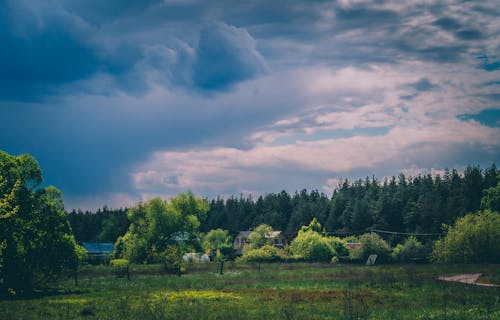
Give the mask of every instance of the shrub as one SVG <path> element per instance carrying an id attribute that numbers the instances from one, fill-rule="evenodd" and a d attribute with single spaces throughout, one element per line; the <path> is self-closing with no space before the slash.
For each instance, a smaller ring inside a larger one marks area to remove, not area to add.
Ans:
<path id="1" fill-rule="evenodd" d="M 251 249 L 245 252 L 243 256 L 238 260 L 245 262 L 277 262 L 282 261 L 288 259 L 284 251 L 273 246 L 269 245 L 264 246 L 257 249 Z"/>
<path id="2" fill-rule="evenodd" d="M 444 238 L 437 241 L 434 246 L 432 256 L 432 260 L 437 262 L 452 263 L 486 263 L 484 262 L 496 263 L 500 263 L 500 213 L 485 210 L 474 214 L 470 214 L 458 219 L 453 227 L 447 227 L 447 234 Z"/>
<path id="3" fill-rule="evenodd" d="M 290 250 L 297 258 L 301 258 L 306 261 L 313 262 L 330 262 L 332 258 L 336 253 L 332 246 L 329 238 L 321 235 L 317 232 L 310 230 L 304 232 L 300 231 L 296 238 L 292 242 L 290 246 Z"/>
<path id="4" fill-rule="evenodd" d="M 110 265 L 112 269 L 113 274 L 117 275 L 119 277 L 123 277 L 127 274 L 128 270 L 129 264 L 128 260 L 124 259 L 114 259 L 110 261 Z"/>
<path id="5" fill-rule="evenodd" d="M 346 245 L 346 241 L 343 239 L 336 237 L 329 237 L 330 243 L 335 252 L 337 256 L 342 257 L 348 256 L 349 254 L 349 250 L 347 246 Z"/>
<path id="6" fill-rule="evenodd" d="M 364 234 L 359 237 L 359 239 L 361 246 L 351 251 L 351 256 L 353 260 L 363 261 L 367 259 L 371 254 L 377 254 L 377 261 L 382 261 L 380 262 L 388 261 L 391 251 L 391 249 L 387 242 L 383 239 L 376 233 L 367 233 L 369 234 Z"/>
<path id="7" fill-rule="evenodd" d="M 424 260 L 426 254 L 424 245 L 414 236 L 409 236 L 403 244 L 399 244 L 393 249 L 392 256 L 395 261 L 402 262 L 414 262 L 418 260 Z"/>
<path id="8" fill-rule="evenodd" d="M 166 272 L 172 273 L 180 275 L 183 261 L 182 259 L 183 255 L 182 249 L 177 246 L 173 245 L 169 245 L 161 255 L 163 262 L 163 267 Z"/>

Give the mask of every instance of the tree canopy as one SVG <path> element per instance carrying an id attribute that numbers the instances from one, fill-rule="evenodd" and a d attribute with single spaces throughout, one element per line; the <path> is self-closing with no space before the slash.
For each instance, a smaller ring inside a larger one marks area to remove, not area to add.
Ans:
<path id="1" fill-rule="evenodd" d="M 39 284 L 53 279 L 58 276 L 66 269 L 76 269 L 78 262 L 78 252 L 81 251 L 76 244 L 65 212 L 61 192 L 53 186 L 41 188 L 42 178 L 42 172 L 35 158 L 29 155 L 12 156 L 0 150 L 0 244 L 2 263 L 0 270 L 0 285 L 4 290 L 15 291 L 29 291 Z"/>
<path id="2" fill-rule="evenodd" d="M 198 235 L 198 229 L 200 225 L 200 219 L 204 219 L 208 210 L 208 203 L 204 200 L 196 197 L 190 192 L 171 198 L 169 202 L 158 198 L 154 198 L 148 201 L 140 203 L 128 210 L 128 217 L 131 222 L 130 226 L 126 234 L 118 239 L 115 247 L 119 256 L 134 262 L 163 262 L 165 256 L 171 256 L 174 250 L 176 258 L 189 248 L 199 249 L 201 247 Z"/>
<path id="3" fill-rule="evenodd" d="M 459 218 L 453 226 L 447 227 L 447 232 L 446 237 L 435 242 L 433 253 L 433 260 L 438 262 L 453 263 L 484 263 L 488 262 L 493 263 L 500 263 L 500 213 L 486 210 Z"/>
<path id="4" fill-rule="evenodd" d="M 273 230 L 272 227 L 266 224 L 262 224 L 258 226 L 249 234 L 248 239 L 249 244 L 244 248 L 248 249 L 257 249 L 264 246 L 265 245 L 270 245 L 272 242 L 271 238 L 270 240 L 270 235 Z"/>

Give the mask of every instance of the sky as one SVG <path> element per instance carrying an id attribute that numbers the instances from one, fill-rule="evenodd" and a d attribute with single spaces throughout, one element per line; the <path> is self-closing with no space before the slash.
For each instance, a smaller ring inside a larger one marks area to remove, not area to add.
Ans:
<path id="1" fill-rule="evenodd" d="M 66 208 L 95 209 L 104 205 L 119 208 L 156 196 L 167 198 L 189 190 L 202 197 L 257 196 L 273 192 L 317 189 L 329 195 L 342 179 L 356 179 L 374 176 L 380 179 L 394 175 L 440 172 L 447 168 L 464 169 L 468 164 L 486 167 L 500 159 L 500 3 L 496 0 L 471 1 L 449 0 L 382 0 L 294 1 L 104 0 L 0 0 L 0 149 L 12 154 L 32 153 L 43 170 L 45 184 L 55 185 L 63 192 Z"/>

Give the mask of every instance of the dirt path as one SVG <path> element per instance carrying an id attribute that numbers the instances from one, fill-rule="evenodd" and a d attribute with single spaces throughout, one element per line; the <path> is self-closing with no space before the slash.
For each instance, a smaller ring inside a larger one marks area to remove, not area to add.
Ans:
<path id="1" fill-rule="evenodd" d="M 472 274 L 461 274 L 453 276 L 444 277 L 440 277 L 437 279 L 444 281 L 458 282 L 467 284 L 471 284 L 483 286 L 496 287 L 500 287 L 500 285 L 491 284 L 483 283 L 477 283 L 477 281 L 482 274 L 480 273 L 476 273 Z"/>

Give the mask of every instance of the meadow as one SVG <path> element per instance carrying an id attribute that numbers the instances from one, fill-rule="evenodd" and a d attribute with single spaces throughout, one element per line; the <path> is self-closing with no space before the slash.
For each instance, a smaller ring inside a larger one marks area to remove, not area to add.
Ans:
<path id="1" fill-rule="evenodd" d="M 117 277 L 108 266 L 85 266 L 79 271 L 78 286 L 72 278 L 64 279 L 50 288 L 38 291 L 29 297 L 15 296 L 0 302 L 0 319 L 144 319 L 382 319 L 500 319 L 500 287 L 486 287 L 439 281 L 436 277 L 465 273 L 484 273 L 483 281 L 500 282 L 500 265 L 389 265 L 371 266 L 292 263 L 284 264 L 261 264 L 244 264 L 228 262 L 224 267 L 224 273 L 220 275 L 219 264 L 213 263 L 188 266 L 185 274 L 179 276 L 162 273 L 159 265 L 131 265 L 129 281 L 126 277 Z"/>

